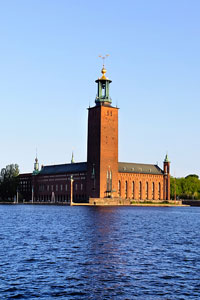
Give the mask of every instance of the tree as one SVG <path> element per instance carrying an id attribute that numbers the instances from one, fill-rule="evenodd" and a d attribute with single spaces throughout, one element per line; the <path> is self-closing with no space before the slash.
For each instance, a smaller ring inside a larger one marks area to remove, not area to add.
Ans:
<path id="1" fill-rule="evenodd" d="M 195 178 L 199 179 L 199 176 L 195 174 L 192 174 L 188 175 L 185 177 L 186 179 L 192 177 L 190 178 Z"/>
<path id="2" fill-rule="evenodd" d="M 16 195 L 17 190 L 18 180 L 17 176 L 19 175 L 19 166 L 16 164 L 9 164 L 11 165 L 7 165 L 5 168 L 1 169 L 0 184 L 0 199 L 3 200 L 11 201 L 13 200 L 15 195 Z"/>
<path id="3" fill-rule="evenodd" d="M 189 175 L 184 178 L 175 178 L 171 177 L 171 198 L 174 198 L 175 192 L 175 187 L 176 189 L 176 196 L 183 199 L 200 199 L 200 181 L 198 175 L 194 174 L 190 174 L 192 175 Z"/>

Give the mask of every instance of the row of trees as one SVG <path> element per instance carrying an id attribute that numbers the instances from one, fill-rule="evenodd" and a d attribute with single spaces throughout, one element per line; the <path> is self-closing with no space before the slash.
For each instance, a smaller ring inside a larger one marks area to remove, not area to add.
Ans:
<path id="1" fill-rule="evenodd" d="M 171 195 L 171 199 L 174 199 L 175 197 L 181 199 L 200 199 L 200 181 L 198 175 L 193 174 L 182 178 L 177 178 L 171 177 L 170 182 Z"/>
<path id="2" fill-rule="evenodd" d="M 0 200 L 3 201 L 13 201 L 16 196 L 18 183 L 18 179 L 17 177 L 19 174 L 19 166 L 16 164 L 11 164 L 9 165 L 8 165 L 4 168 L 1 169 L 0 176 Z"/>

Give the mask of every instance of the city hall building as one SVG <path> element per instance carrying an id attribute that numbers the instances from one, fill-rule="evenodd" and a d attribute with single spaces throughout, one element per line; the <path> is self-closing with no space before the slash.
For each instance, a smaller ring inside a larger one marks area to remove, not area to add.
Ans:
<path id="1" fill-rule="evenodd" d="M 86 162 L 75 163 L 72 156 L 71 163 L 66 164 L 43 166 L 39 169 L 39 164 L 36 156 L 33 173 L 23 174 L 19 174 L 19 193 L 25 201 L 42 202 L 69 202 L 72 196 L 74 202 L 89 202 L 92 204 L 127 204 L 133 201 L 139 201 L 152 200 L 156 201 L 163 200 L 170 200 L 170 164 L 167 154 L 163 164 L 163 171 L 158 165 L 123 162 L 118 162 L 118 108 L 112 106 L 112 102 L 109 93 L 109 86 L 112 81 L 106 77 L 106 70 L 103 64 L 102 72 L 102 76 L 96 80 L 97 86 L 97 95 L 94 106 L 88 109 L 87 159 Z"/>

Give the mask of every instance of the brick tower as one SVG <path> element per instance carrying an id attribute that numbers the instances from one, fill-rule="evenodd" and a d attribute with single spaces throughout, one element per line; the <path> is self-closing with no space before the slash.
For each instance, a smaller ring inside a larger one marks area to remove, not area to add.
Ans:
<path id="1" fill-rule="evenodd" d="M 105 76 L 106 70 L 103 64 L 101 79 L 100 78 L 96 80 L 97 86 L 97 96 L 95 100 L 95 106 L 88 109 L 88 130 L 87 153 L 87 193 L 88 197 L 95 198 L 113 197 L 117 196 L 118 172 L 118 108 L 112 107 L 111 103 L 112 103 L 109 93 L 109 86 L 112 81 Z"/>
<path id="2" fill-rule="evenodd" d="M 166 200 L 170 200 L 170 162 L 168 158 L 168 155 L 166 154 L 164 162 L 164 186 L 163 193 L 164 191 L 163 199 Z"/>

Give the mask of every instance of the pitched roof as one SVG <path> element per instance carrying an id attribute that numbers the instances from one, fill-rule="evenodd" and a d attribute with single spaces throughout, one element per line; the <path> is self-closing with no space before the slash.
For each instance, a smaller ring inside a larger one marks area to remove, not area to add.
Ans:
<path id="1" fill-rule="evenodd" d="M 81 162 L 79 163 L 64 164 L 56 165 L 44 166 L 40 172 L 39 175 L 56 174 L 67 173 L 71 173 L 86 172 L 87 170 L 87 163 L 85 162 Z"/>
<path id="2" fill-rule="evenodd" d="M 163 173 L 162 169 L 158 166 L 157 165 L 147 164 L 133 163 L 119 162 L 118 165 L 118 171 L 121 173 L 136 173 L 151 174 L 162 175 Z"/>

